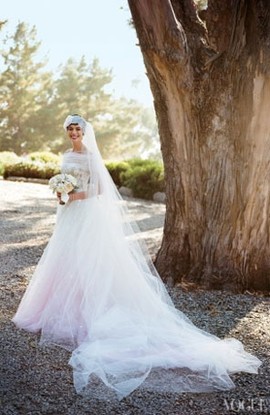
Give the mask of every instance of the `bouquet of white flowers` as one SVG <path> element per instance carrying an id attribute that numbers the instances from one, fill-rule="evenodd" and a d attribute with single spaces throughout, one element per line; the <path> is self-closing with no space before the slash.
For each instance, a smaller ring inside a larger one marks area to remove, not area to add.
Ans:
<path id="1" fill-rule="evenodd" d="M 68 193 L 69 193 L 77 187 L 77 181 L 75 177 L 69 174 L 58 174 L 54 176 L 49 180 L 49 187 L 52 189 L 54 193 L 56 192 L 61 193 L 61 199 L 60 204 L 65 204 L 68 200 Z"/>

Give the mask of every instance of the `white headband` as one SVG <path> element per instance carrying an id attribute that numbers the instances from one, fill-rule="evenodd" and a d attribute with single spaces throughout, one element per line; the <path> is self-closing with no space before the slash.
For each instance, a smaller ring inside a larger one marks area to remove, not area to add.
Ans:
<path id="1" fill-rule="evenodd" d="M 82 129 L 83 133 L 85 132 L 86 124 L 86 122 L 83 117 L 80 116 L 76 114 L 74 115 L 69 115 L 66 119 L 63 125 L 63 126 L 65 130 L 67 129 L 69 125 L 74 124 L 78 124 Z"/>

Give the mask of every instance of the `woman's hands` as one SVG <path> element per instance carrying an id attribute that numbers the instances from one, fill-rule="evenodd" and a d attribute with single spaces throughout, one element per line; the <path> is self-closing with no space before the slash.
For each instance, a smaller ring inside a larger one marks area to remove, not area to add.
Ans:
<path id="1" fill-rule="evenodd" d="M 58 192 L 55 194 L 57 195 L 57 199 L 59 204 L 65 204 L 61 199 L 61 194 L 62 193 Z"/>

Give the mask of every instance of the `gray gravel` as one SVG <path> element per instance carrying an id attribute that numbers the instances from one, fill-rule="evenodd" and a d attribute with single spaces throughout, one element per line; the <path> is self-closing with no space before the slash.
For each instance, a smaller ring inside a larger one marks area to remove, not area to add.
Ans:
<path id="1" fill-rule="evenodd" d="M 238 413 L 244 414 L 261 413 L 270 413 L 270 391 L 269 346 L 270 342 L 269 323 L 269 298 L 248 293 L 239 295 L 218 291 L 185 291 L 179 287 L 169 289 L 176 306 L 188 315 L 196 325 L 221 337 L 234 337 L 242 341 L 247 349 L 264 361 L 258 375 L 238 374 L 232 376 L 236 386 L 232 391 L 197 394 L 166 394 L 135 391 L 132 395 L 120 402 L 100 401 L 89 396 L 83 397 L 74 392 L 71 369 L 68 365 L 69 353 L 57 347 L 43 348 L 38 345 L 38 336 L 17 329 L 10 321 L 17 307 L 27 284 L 52 232 L 55 219 L 55 201 L 46 185 L 4 181 L 0 181 L 1 203 L 0 263 L 2 292 L 1 334 L 1 414 L 7 415 L 20 414 L 36 415 L 41 414 L 66 415 L 102 414 L 147 415 L 225 414 Z M 139 236 L 145 240 L 152 254 L 156 252 L 161 239 L 165 205 L 133 199 L 128 202 L 132 214 L 139 224 L 142 231 Z"/>

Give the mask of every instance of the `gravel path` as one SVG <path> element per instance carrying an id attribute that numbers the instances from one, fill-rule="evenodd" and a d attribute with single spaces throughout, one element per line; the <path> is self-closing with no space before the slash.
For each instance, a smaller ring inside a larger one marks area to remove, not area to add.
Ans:
<path id="1" fill-rule="evenodd" d="M 257 295 L 245 294 L 238 295 L 216 291 L 201 291 L 185 292 L 178 288 L 169 290 L 176 306 L 188 315 L 196 325 L 221 337 L 235 337 L 243 342 L 247 350 L 251 351 L 264 361 L 258 375 L 237 374 L 232 377 L 237 387 L 229 392 L 219 392 L 199 394 L 166 394 L 135 391 L 132 395 L 118 403 L 99 401 L 89 396 L 84 398 L 74 392 L 71 369 L 68 365 L 69 353 L 59 348 L 43 348 L 38 345 L 38 336 L 16 329 L 10 320 L 14 313 L 27 284 L 52 232 L 55 219 L 55 209 L 56 203 L 47 186 L 39 184 L 0 181 L 1 202 L 0 233 L 1 301 L 2 306 L 1 319 L 1 365 L 2 369 L 1 384 L 1 414 L 6 415 L 20 414 L 37 415 L 41 414 L 64 415 L 114 415 L 118 414 L 131 415 L 180 415 L 193 414 L 197 415 L 212 414 L 218 415 L 237 413 L 245 414 L 260 413 L 270 413 L 270 390 L 269 347 L 270 343 L 269 322 L 269 298 Z M 156 252 L 161 239 L 165 205 L 139 200 L 128 200 L 129 206 L 142 231 L 139 237 L 144 238 L 152 254 Z"/>

